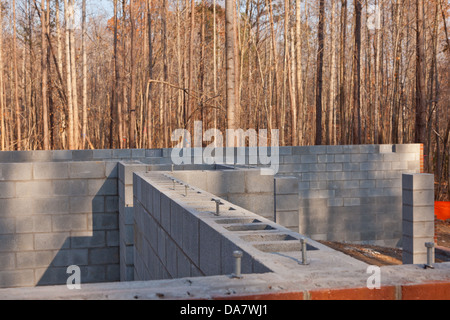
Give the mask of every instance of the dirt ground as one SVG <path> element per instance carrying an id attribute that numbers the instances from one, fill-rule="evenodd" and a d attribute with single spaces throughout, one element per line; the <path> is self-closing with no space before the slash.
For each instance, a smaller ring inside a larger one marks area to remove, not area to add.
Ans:
<path id="1" fill-rule="evenodd" d="M 342 243 L 322 241 L 318 241 L 323 244 L 371 265 L 383 266 L 394 265 L 402 265 L 402 251 L 401 249 L 364 245 L 357 245 Z M 445 221 L 438 221 L 436 230 L 438 243 L 436 248 L 435 255 L 436 263 L 446 262 L 450 262 L 450 219 Z"/>

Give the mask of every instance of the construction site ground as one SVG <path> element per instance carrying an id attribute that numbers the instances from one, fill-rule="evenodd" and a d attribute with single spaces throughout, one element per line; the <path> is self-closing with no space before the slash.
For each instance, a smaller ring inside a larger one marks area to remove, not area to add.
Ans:
<path id="1" fill-rule="evenodd" d="M 402 265 L 402 250 L 398 248 L 391 248 L 367 245 L 358 245 L 345 243 L 322 241 L 319 242 L 334 249 L 342 252 L 346 254 L 371 265 L 381 266 L 396 265 Z M 450 262 L 450 219 L 445 221 L 437 220 L 436 228 L 437 242 L 435 254 L 436 263 Z"/>

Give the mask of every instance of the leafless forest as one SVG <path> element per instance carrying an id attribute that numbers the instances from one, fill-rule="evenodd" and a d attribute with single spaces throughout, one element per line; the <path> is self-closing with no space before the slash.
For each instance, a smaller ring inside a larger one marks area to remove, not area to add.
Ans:
<path id="1" fill-rule="evenodd" d="M 444 0 L 216 0 L 109 0 L 107 10 L 93 10 L 94 0 L 0 0 L 0 66 L 1 150 L 99 149 L 104 148 L 153 148 L 172 147 L 171 134 L 176 128 L 190 128 L 194 121 L 203 121 L 204 128 L 280 129 L 280 145 L 424 143 L 425 170 L 436 175 L 436 198 L 449 201 L 450 71 L 450 2 Z"/>

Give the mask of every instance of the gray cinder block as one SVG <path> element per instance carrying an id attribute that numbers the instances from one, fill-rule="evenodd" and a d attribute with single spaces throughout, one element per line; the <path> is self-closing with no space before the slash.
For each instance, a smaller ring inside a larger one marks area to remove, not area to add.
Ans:
<path id="1" fill-rule="evenodd" d="M 89 179 L 88 182 L 88 194 L 91 195 L 107 195 L 109 196 L 118 194 L 118 186 L 117 179 Z"/>
<path id="2" fill-rule="evenodd" d="M 93 150 L 74 150 L 73 152 L 72 150 L 73 161 L 89 161 L 93 159 Z"/>
<path id="3" fill-rule="evenodd" d="M 111 159 L 112 155 L 112 150 L 93 150 L 93 159 L 96 160 L 100 160 Z"/>
<path id="4" fill-rule="evenodd" d="M 6 199 L 9 198 L 14 198 L 16 195 L 16 188 L 15 186 L 16 182 L 0 182 L 0 198 Z"/>
<path id="5" fill-rule="evenodd" d="M 15 233 L 15 219 L 13 218 L 0 218 L 0 234 L 11 234 Z"/>
<path id="6" fill-rule="evenodd" d="M 114 247 L 110 248 L 100 248 L 90 249 L 89 252 L 89 265 L 104 264 L 110 264 L 119 263 L 119 248 L 117 247 Z"/>
<path id="7" fill-rule="evenodd" d="M 419 144 L 404 144 L 400 145 L 394 145 L 394 152 L 399 153 L 420 153 L 420 149 L 421 145 Z"/>
<path id="8" fill-rule="evenodd" d="M 403 203 L 404 205 L 415 206 L 433 206 L 434 204 L 434 190 L 420 190 L 416 191 L 408 190 L 403 189 Z"/>
<path id="9" fill-rule="evenodd" d="M 69 178 L 87 178 L 91 179 L 96 178 L 105 178 L 105 162 L 74 162 L 69 164 Z"/>
<path id="10" fill-rule="evenodd" d="M 70 249 L 68 250 L 59 250 L 56 254 L 52 262 L 51 261 L 51 266 L 58 267 L 67 267 L 71 265 L 78 265 L 76 266 L 88 265 L 88 249 Z"/>
<path id="11" fill-rule="evenodd" d="M 18 196 L 22 198 L 29 197 L 43 197 L 52 195 L 52 181 L 21 181 L 16 183 L 16 191 Z"/>
<path id="12" fill-rule="evenodd" d="M 430 174 L 403 174 L 402 179 L 402 185 L 403 189 L 408 190 L 434 190 L 434 175 Z"/>
<path id="13" fill-rule="evenodd" d="M 106 238 L 105 231 L 94 231 L 96 232 L 88 231 L 84 231 L 80 232 L 71 232 L 71 238 L 70 236 L 71 244 L 71 248 L 95 248 L 102 247 L 106 246 Z"/>
<path id="14" fill-rule="evenodd" d="M 201 221 L 199 225 L 200 247 L 200 252 L 201 252 L 199 264 L 200 268 L 205 275 L 219 275 L 221 271 L 221 252 L 220 254 L 221 242 L 222 236 L 218 232 L 214 230 L 205 223 Z"/>
<path id="15" fill-rule="evenodd" d="M 162 149 L 148 149 L 146 150 L 145 151 L 145 157 L 162 157 Z"/>
<path id="16" fill-rule="evenodd" d="M 199 265 L 199 255 L 200 255 L 198 243 L 199 243 L 199 222 L 198 218 L 194 216 L 190 213 L 186 211 L 183 211 L 182 220 L 183 233 L 182 236 L 182 248 L 185 253 L 195 264 Z"/>
<path id="17" fill-rule="evenodd" d="M 0 287 L 6 288 L 17 287 L 27 287 L 35 285 L 34 280 L 34 270 L 10 270 L 8 271 L 0 271 Z"/>
<path id="18" fill-rule="evenodd" d="M 70 235 L 70 232 L 62 232 L 58 233 L 55 232 L 51 233 L 34 234 L 34 250 L 50 250 L 52 249 L 56 250 L 68 248 L 70 247 L 70 241 L 67 241 Z"/>
<path id="19" fill-rule="evenodd" d="M 245 187 L 247 193 L 274 193 L 274 175 L 261 175 L 260 170 L 246 170 L 244 174 L 245 174 Z"/>
<path id="20" fill-rule="evenodd" d="M 7 163 L 5 164 L 0 164 L 1 173 L 0 180 L 8 180 L 15 181 L 32 180 L 32 173 L 33 163 Z"/>
<path id="21" fill-rule="evenodd" d="M 52 215 L 52 230 L 56 232 L 65 231 L 82 231 L 87 230 L 87 214 L 71 214 L 69 215 L 66 214 L 62 215 Z"/>
<path id="22" fill-rule="evenodd" d="M 318 161 L 318 156 L 316 155 L 302 155 L 301 158 L 301 163 L 305 163 L 308 164 L 317 163 Z"/>
<path id="23" fill-rule="evenodd" d="M 278 177 L 276 178 L 275 179 L 275 192 L 277 195 L 280 194 L 298 194 L 299 186 L 299 179 L 295 177 Z M 308 188 L 309 186 L 309 181 L 308 183 Z"/>
<path id="24" fill-rule="evenodd" d="M 112 158 L 115 159 L 130 159 L 131 157 L 131 150 L 129 149 L 115 149 L 114 151 L 113 149 Z"/>

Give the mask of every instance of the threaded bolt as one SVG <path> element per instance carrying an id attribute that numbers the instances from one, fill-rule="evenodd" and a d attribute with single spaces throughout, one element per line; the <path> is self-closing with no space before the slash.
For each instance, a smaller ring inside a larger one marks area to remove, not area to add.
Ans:
<path id="1" fill-rule="evenodd" d="M 238 279 L 242 279 L 243 278 L 241 274 L 241 260 L 244 252 L 237 250 L 233 252 L 233 256 L 235 259 L 235 271 L 232 275 L 232 278 Z"/>
<path id="2" fill-rule="evenodd" d="M 307 257 L 307 242 L 306 238 L 302 238 L 300 241 L 301 242 L 302 258 L 302 265 L 309 265 L 309 263 Z"/>
<path id="3" fill-rule="evenodd" d="M 424 244 L 427 249 L 427 263 L 425 267 L 425 268 L 429 268 L 431 269 L 435 268 L 431 265 L 434 263 L 434 250 L 435 244 L 432 242 L 428 242 Z"/>

